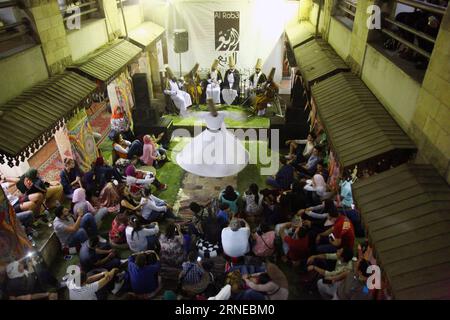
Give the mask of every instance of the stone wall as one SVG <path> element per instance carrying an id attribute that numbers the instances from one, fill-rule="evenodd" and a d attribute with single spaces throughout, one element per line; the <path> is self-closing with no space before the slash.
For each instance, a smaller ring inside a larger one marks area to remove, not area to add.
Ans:
<path id="1" fill-rule="evenodd" d="M 410 130 L 411 135 L 417 144 L 419 149 L 419 156 L 434 165 L 450 184 L 450 62 L 450 13 L 448 9 L 443 19 L 442 23 L 425 77 L 419 94 L 416 112 L 415 112 Z"/>
<path id="2" fill-rule="evenodd" d="M 41 43 L 48 70 L 51 75 L 62 72 L 66 66 L 72 62 L 66 36 L 66 32 L 62 16 L 59 10 L 58 4 L 56 0 L 31 0 L 27 3 L 27 7 L 33 18 L 35 27 Z"/>

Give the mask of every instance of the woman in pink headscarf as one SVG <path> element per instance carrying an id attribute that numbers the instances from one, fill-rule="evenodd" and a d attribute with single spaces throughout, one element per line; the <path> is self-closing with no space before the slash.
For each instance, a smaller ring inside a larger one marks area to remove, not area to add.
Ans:
<path id="1" fill-rule="evenodd" d="M 103 218 L 108 212 L 108 208 L 101 208 L 98 210 L 95 209 L 90 202 L 86 200 L 86 190 L 82 188 L 78 188 L 74 190 L 72 199 L 73 205 L 73 211 L 76 216 L 79 212 L 79 210 L 82 210 L 84 215 L 84 213 L 91 213 L 95 218 L 97 225 L 99 226 Z"/>
<path id="2" fill-rule="evenodd" d="M 149 135 L 145 135 L 143 138 L 144 145 L 143 146 L 143 154 L 140 158 L 140 159 L 144 164 L 149 166 L 153 166 L 154 161 L 158 159 L 158 156 L 156 151 L 156 147 L 153 141 Z"/>

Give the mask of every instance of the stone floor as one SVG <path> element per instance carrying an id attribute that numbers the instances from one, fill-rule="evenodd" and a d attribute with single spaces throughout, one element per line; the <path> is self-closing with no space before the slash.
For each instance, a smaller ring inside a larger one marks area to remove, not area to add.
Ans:
<path id="1" fill-rule="evenodd" d="M 179 214 L 185 217 L 191 215 L 189 208 L 189 204 L 194 201 L 201 205 L 205 204 L 213 198 L 218 196 L 221 190 L 228 185 L 237 186 L 237 175 L 233 176 L 220 178 L 202 177 L 190 173 L 186 173 L 183 180 L 178 196 L 177 201 L 175 205 L 178 210 Z"/>

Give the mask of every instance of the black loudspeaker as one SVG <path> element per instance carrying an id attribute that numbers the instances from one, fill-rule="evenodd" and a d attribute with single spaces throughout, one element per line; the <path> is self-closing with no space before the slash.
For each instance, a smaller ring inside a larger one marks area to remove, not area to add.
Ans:
<path id="1" fill-rule="evenodd" d="M 150 99 L 149 95 L 147 79 L 147 75 L 144 73 L 138 73 L 132 76 L 135 101 L 135 106 L 133 114 L 133 119 L 135 124 L 139 124 L 142 122 L 155 122 L 159 119 L 159 115 L 154 108 L 151 107 Z"/>
<path id="2" fill-rule="evenodd" d="M 188 51 L 189 50 L 189 46 L 188 33 L 186 30 L 175 30 L 174 33 L 174 49 L 175 53 L 183 53 Z"/>

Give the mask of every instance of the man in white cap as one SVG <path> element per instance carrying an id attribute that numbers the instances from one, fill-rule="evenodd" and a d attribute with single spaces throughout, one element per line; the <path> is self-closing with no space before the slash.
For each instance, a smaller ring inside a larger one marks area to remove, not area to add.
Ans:
<path id="1" fill-rule="evenodd" d="M 232 55 L 229 58 L 229 68 L 226 72 L 224 78 L 222 94 L 224 100 L 228 105 L 233 104 L 237 104 L 238 102 L 237 98 L 240 93 L 240 76 L 239 72 L 235 67 L 235 61 Z"/>
<path id="2" fill-rule="evenodd" d="M 211 71 L 208 73 L 207 78 L 208 83 L 206 91 L 206 94 L 207 100 L 212 99 L 215 104 L 220 104 L 220 86 L 223 80 L 220 72 L 217 68 L 219 63 L 219 59 L 215 59 L 211 67 Z"/>
<path id="3" fill-rule="evenodd" d="M 187 113 L 187 107 L 192 106 L 192 101 L 190 96 L 187 92 L 180 90 L 176 79 L 171 69 L 167 65 L 166 70 L 165 88 L 164 93 L 170 96 L 173 101 L 175 105 L 180 111 L 180 116 L 185 116 Z"/>

